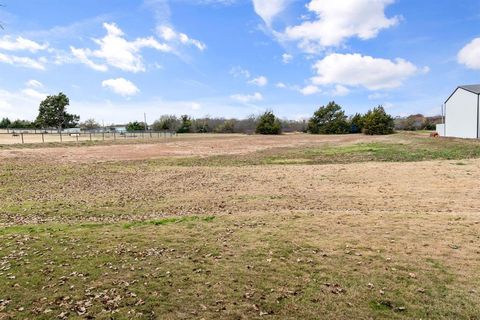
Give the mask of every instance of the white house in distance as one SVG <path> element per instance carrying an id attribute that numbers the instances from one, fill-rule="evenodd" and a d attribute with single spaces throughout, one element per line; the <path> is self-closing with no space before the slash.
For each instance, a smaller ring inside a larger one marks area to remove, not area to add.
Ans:
<path id="1" fill-rule="evenodd" d="M 478 85 L 466 85 L 457 87 L 455 91 L 451 94 L 444 104 L 444 124 L 437 125 L 437 133 L 441 136 L 465 138 L 480 138 L 480 84 Z"/>

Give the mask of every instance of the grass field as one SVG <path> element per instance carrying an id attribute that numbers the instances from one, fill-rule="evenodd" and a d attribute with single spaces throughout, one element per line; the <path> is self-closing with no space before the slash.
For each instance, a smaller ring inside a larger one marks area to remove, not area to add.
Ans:
<path id="1" fill-rule="evenodd" d="M 8 146 L 0 150 L 0 319 L 18 318 L 191 319 L 480 319 L 480 143 L 472 140 L 434 139 L 422 134 L 397 134 L 385 137 L 285 135 L 278 137 L 238 136 L 186 136 L 170 141 L 129 144 L 51 145 L 47 148 Z"/>

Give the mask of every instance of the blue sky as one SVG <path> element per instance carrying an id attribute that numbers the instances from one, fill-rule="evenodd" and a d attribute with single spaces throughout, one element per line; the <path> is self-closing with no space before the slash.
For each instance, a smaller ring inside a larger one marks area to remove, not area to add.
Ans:
<path id="1" fill-rule="evenodd" d="M 35 119 L 39 102 L 47 95 L 64 91 L 70 98 L 70 110 L 80 115 L 82 119 L 93 118 L 106 123 L 118 123 L 142 119 L 145 111 L 150 122 L 164 114 L 189 114 L 196 117 L 206 116 L 243 117 L 270 109 L 281 117 L 295 119 L 309 117 L 317 107 L 335 99 L 348 113 L 363 112 L 382 103 L 393 116 L 420 113 L 431 115 L 440 113 L 440 105 L 457 85 L 480 83 L 480 0 L 442 1 L 386 0 L 186 0 L 87 0 L 51 1 L 1 0 L 0 20 L 6 29 L 0 31 L 0 117 Z"/>

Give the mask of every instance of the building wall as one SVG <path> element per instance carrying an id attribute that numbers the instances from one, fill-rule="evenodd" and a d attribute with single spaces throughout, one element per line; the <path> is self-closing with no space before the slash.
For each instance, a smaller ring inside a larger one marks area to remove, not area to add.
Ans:
<path id="1" fill-rule="evenodd" d="M 444 124 L 436 124 L 436 131 L 439 135 L 440 136 L 445 136 L 445 131 Z"/>
<path id="2" fill-rule="evenodd" d="M 463 89 L 459 88 L 450 98 L 446 103 L 445 112 L 445 128 L 446 136 L 452 137 L 469 138 L 477 138 L 477 127 L 478 123 L 477 114 L 477 105 L 478 95 L 470 92 Z"/>

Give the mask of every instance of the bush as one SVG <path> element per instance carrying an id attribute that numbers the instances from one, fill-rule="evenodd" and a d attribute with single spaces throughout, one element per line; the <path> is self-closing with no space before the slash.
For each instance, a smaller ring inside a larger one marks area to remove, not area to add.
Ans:
<path id="1" fill-rule="evenodd" d="M 225 120 L 224 122 L 216 127 L 214 131 L 217 133 L 234 133 L 235 131 L 235 121 L 231 120 Z"/>
<path id="2" fill-rule="evenodd" d="M 442 121 L 441 117 L 437 116 L 431 117 L 427 117 L 421 114 L 414 114 L 407 117 L 399 117 L 394 119 L 395 125 L 395 129 L 398 130 L 414 131 L 419 130 L 436 130 L 436 124 L 441 123 Z"/>
<path id="3" fill-rule="evenodd" d="M 341 107 L 333 101 L 324 106 L 320 107 L 314 114 L 312 118 L 308 121 L 308 132 L 315 134 L 342 134 L 349 133 L 350 129 L 347 119 L 347 117 Z"/>
<path id="4" fill-rule="evenodd" d="M 101 128 L 101 125 L 98 123 L 97 123 L 95 119 L 91 118 L 92 119 L 87 119 L 85 122 L 81 123 L 80 124 L 80 128 L 83 130 L 93 130 Z"/>
<path id="5" fill-rule="evenodd" d="M 428 118 L 426 118 L 425 124 L 423 129 L 426 130 L 431 130 L 429 131 L 436 130 L 436 123 L 435 123 L 431 120 Z"/>
<path id="6" fill-rule="evenodd" d="M 199 133 L 207 133 L 211 132 L 210 127 L 207 121 L 207 120 L 204 119 L 203 121 L 195 121 L 195 131 Z"/>
<path id="7" fill-rule="evenodd" d="M 135 122 L 131 122 L 126 125 L 126 130 L 130 132 L 137 131 L 142 131 L 146 129 L 144 124 L 143 122 L 133 121 Z"/>
<path id="8" fill-rule="evenodd" d="M 179 121 L 175 115 L 163 115 L 157 120 L 153 123 L 153 130 L 158 131 L 175 131 L 177 128 L 179 124 L 178 123 Z"/>
<path id="9" fill-rule="evenodd" d="M 282 127 L 282 131 L 285 132 L 301 132 L 306 133 L 307 131 L 307 125 L 306 120 L 283 120 L 281 121 Z"/>
<path id="10" fill-rule="evenodd" d="M 387 114 L 382 106 L 378 106 L 378 107 L 368 111 L 363 118 L 363 132 L 368 135 L 383 135 L 390 134 L 394 132 L 394 120 L 391 116 Z"/>
<path id="11" fill-rule="evenodd" d="M 181 122 L 179 128 L 177 129 L 177 133 L 189 133 L 191 132 L 192 122 L 191 118 L 187 115 L 182 115 L 180 121 L 181 119 Z"/>
<path id="12" fill-rule="evenodd" d="M 258 118 L 255 132 L 258 134 L 270 135 L 274 135 L 281 134 L 282 131 L 282 127 L 280 122 L 278 118 L 270 111 L 266 111 L 265 113 Z"/>

